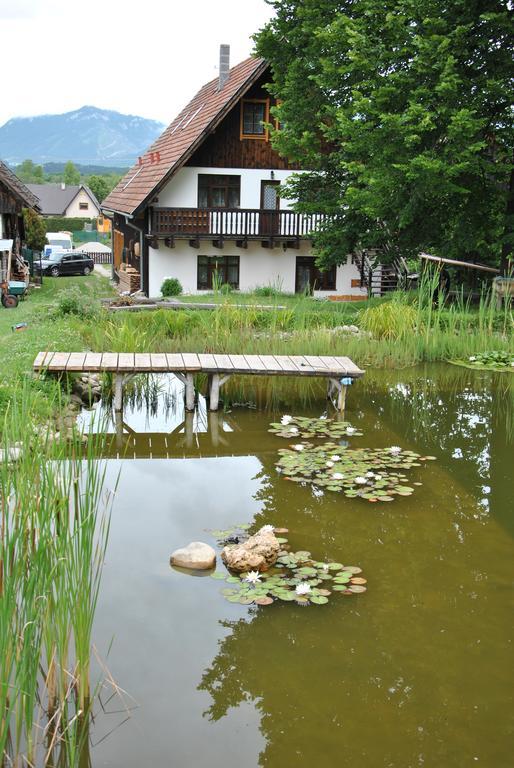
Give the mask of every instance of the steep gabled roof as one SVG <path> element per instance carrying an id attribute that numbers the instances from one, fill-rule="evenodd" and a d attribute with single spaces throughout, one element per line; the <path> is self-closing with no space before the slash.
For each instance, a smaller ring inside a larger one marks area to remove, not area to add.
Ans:
<path id="1" fill-rule="evenodd" d="M 14 172 L 9 169 L 7 165 L 0 161 L 0 181 L 10 190 L 13 195 L 21 200 L 25 207 L 39 209 L 39 202 L 37 198 L 28 188 L 16 175 Z"/>
<path id="2" fill-rule="evenodd" d="M 38 199 L 42 214 L 46 216 L 63 216 L 71 203 L 82 188 L 85 191 L 99 210 L 100 204 L 91 190 L 85 184 L 73 185 L 63 185 L 60 183 L 50 183 L 48 184 L 31 184 L 27 185 L 31 193 Z"/>
<path id="3" fill-rule="evenodd" d="M 249 58 L 230 69 L 228 82 L 218 91 L 218 78 L 204 85 L 196 95 L 152 145 L 142 159 L 141 164 L 134 165 L 131 169 L 102 203 L 102 209 L 131 215 L 165 182 L 186 162 L 209 134 L 221 121 L 241 97 L 266 70 L 268 65 L 263 59 Z"/>

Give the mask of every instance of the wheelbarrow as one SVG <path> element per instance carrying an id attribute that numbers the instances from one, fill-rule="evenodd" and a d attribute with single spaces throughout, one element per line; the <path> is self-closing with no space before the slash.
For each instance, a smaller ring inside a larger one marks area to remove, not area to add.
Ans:
<path id="1" fill-rule="evenodd" d="M 6 308 L 13 308 L 17 306 L 21 297 L 25 294 L 27 287 L 26 283 L 21 281 L 7 281 L 0 284 L 1 294 L 1 303 Z"/>

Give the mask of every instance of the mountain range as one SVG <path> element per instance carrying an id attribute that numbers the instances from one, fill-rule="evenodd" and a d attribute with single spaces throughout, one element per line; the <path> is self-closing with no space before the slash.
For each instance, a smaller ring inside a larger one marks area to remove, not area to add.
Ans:
<path id="1" fill-rule="evenodd" d="M 11 166 L 31 158 L 35 163 L 64 162 L 70 160 L 76 163 L 119 166 L 130 166 L 161 133 L 165 126 L 158 121 L 89 106 L 85 106 L 79 109 L 62 114 L 12 118 L 0 128 L 0 158 Z"/>

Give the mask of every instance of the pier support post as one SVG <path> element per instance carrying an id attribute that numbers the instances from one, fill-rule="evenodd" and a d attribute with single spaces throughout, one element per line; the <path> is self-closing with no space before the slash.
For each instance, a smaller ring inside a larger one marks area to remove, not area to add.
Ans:
<path id="1" fill-rule="evenodd" d="M 185 379 L 186 377 L 185 386 L 185 403 L 187 411 L 194 411 L 195 396 L 194 383 L 194 375 L 191 373 L 187 373 Z"/>
<path id="2" fill-rule="evenodd" d="M 229 380 L 230 374 L 222 376 L 219 374 L 212 374 L 209 378 L 209 411 L 217 411 L 219 407 L 219 395 L 221 386 Z"/>
<path id="3" fill-rule="evenodd" d="M 184 427 L 186 448 L 190 449 L 193 447 L 194 429 L 194 413 L 191 411 L 185 413 Z"/>
<path id="4" fill-rule="evenodd" d="M 214 374 L 210 377 L 209 386 L 209 411 L 217 411 L 219 406 L 219 399 L 220 379 L 219 374 Z"/>
<path id="5" fill-rule="evenodd" d="M 115 412 L 121 412 L 123 409 L 123 375 L 116 373 L 114 376 L 114 408 Z"/>
<path id="6" fill-rule="evenodd" d="M 346 404 L 347 385 L 347 381 L 346 377 L 341 380 L 330 378 L 328 384 L 328 393 L 327 395 L 328 399 L 332 401 L 337 410 L 342 413 L 344 412 Z M 333 393 L 337 393 L 337 405 L 332 399 Z"/>

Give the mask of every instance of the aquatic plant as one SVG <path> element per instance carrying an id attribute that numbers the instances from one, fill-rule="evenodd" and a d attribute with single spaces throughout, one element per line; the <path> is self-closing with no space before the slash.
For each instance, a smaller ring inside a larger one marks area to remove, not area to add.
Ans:
<path id="1" fill-rule="evenodd" d="M 514 352 L 503 351 L 497 350 L 498 351 L 479 352 L 469 356 L 465 359 L 450 360 L 451 364 L 460 365 L 471 369 L 514 372 Z"/>
<path id="2" fill-rule="evenodd" d="M 108 532 L 108 515 L 103 502 L 103 465 L 97 460 L 103 435 L 97 435 L 84 447 L 81 434 L 75 433 L 70 440 L 49 440 L 42 430 L 27 430 L 27 424 L 33 423 L 34 415 L 30 391 L 27 386 L 13 402 L 0 426 L 2 441 L 0 469 L 0 764 L 35 765 L 38 748 L 44 747 L 47 755 L 59 751 L 56 761 L 71 768 L 77 765 L 95 691 L 90 690 L 89 660 L 91 651 L 91 630 Z"/>
<path id="3" fill-rule="evenodd" d="M 350 449 L 334 443 L 327 443 L 316 446 L 307 442 L 289 448 L 279 450 L 280 457 L 276 465 L 277 471 L 290 481 L 312 485 L 318 488 L 332 491 L 343 492 L 348 498 L 361 498 L 371 502 L 392 502 L 395 496 L 409 496 L 414 492 L 414 488 L 407 484 L 407 478 L 404 473 L 414 467 L 419 467 L 423 461 L 435 459 L 431 456 L 421 456 L 413 451 L 403 450 L 397 446 L 373 449 L 368 448 Z"/>
<path id="4" fill-rule="evenodd" d="M 361 576 L 362 570 L 359 566 L 345 566 L 338 562 L 317 562 L 308 551 L 291 552 L 287 547 L 287 539 L 283 537 L 279 539 L 283 547 L 274 567 L 264 573 L 252 572 L 233 575 L 226 571 L 217 571 L 211 575 L 212 578 L 225 581 L 229 586 L 222 589 L 221 593 L 228 602 L 249 605 L 267 606 L 277 601 L 293 602 L 301 606 L 327 604 L 332 593 L 340 593 L 349 596 L 365 592 L 367 580 Z M 275 529 L 286 533 L 288 529 Z"/>
<path id="5" fill-rule="evenodd" d="M 297 437 L 307 438 L 305 439 L 326 437 L 337 439 L 347 436 L 362 436 L 362 432 L 359 431 L 347 421 L 337 421 L 326 418 L 313 418 L 298 416 L 288 416 L 283 416 L 280 423 L 272 423 L 268 431 L 281 437 L 289 439 Z"/>

